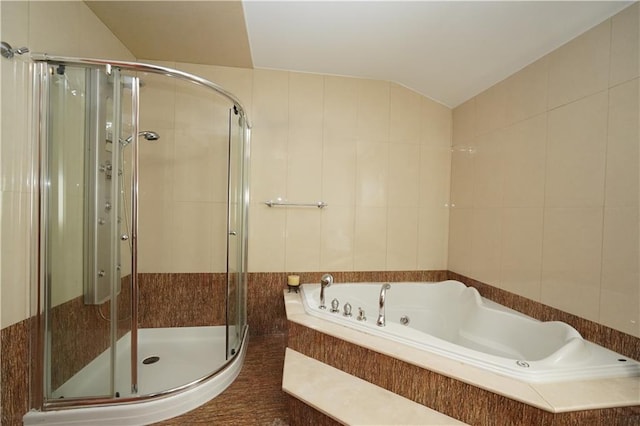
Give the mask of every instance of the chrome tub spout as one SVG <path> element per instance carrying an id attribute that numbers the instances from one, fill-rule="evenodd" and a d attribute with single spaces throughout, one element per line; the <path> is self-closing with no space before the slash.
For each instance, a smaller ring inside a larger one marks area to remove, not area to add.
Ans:
<path id="1" fill-rule="evenodd" d="M 388 283 L 383 284 L 380 292 L 379 301 L 379 314 L 376 323 L 378 326 L 383 327 L 386 325 L 385 316 L 385 307 L 386 291 L 392 287 Z"/>
<path id="2" fill-rule="evenodd" d="M 320 299 L 320 304 L 319 308 L 322 309 L 326 309 L 325 302 L 325 293 L 324 295 L 325 288 L 331 286 L 334 280 L 332 275 L 328 274 L 324 274 L 321 278 L 321 283 L 320 281 L 321 286 Z"/>

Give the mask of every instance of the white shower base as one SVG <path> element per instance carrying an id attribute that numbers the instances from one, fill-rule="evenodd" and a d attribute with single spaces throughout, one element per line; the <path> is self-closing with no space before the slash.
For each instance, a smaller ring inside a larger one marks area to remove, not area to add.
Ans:
<path id="1" fill-rule="evenodd" d="M 130 336 L 126 335 L 119 339 L 116 361 L 118 366 L 115 380 L 116 388 L 122 398 L 150 395 L 189 384 L 221 368 L 225 362 L 225 326 L 215 327 L 196 327 L 145 329 L 139 330 L 138 359 L 138 394 L 131 395 L 129 354 Z M 229 365 L 214 376 L 182 391 L 125 404 L 45 411 L 31 411 L 23 417 L 24 425 L 92 425 L 96 426 L 119 425 L 143 425 L 177 416 L 197 407 L 214 398 L 230 385 L 240 372 L 243 363 L 247 345 L 245 332 L 244 341 L 241 346 L 240 352 Z M 102 354 L 54 392 L 54 398 L 108 395 L 109 351 Z M 155 363 L 146 365 L 141 362 L 150 355 L 161 358 Z"/>
<path id="2" fill-rule="evenodd" d="M 200 378 L 220 368 L 225 363 L 225 326 L 210 326 L 205 327 L 156 328 L 140 329 L 138 333 L 138 395 L 149 395 L 182 386 Z M 109 387 L 110 361 L 110 351 L 105 351 L 56 390 L 53 394 L 53 398 L 111 395 Z M 130 334 L 128 333 L 117 341 L 116 360 L 115 391 L 122 397 L 137 396 L 131 393 L 130 342 Z M 150 356 L 159 356 L 159 361 L 146 365 L 141 362 Z"/>

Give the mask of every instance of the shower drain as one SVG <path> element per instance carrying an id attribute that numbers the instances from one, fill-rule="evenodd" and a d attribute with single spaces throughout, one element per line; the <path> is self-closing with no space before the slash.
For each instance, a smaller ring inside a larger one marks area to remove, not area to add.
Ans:
<path id="1" fill-rule="evenodd" d="M 160 357 L 158 356 L 152 356 L 145 358 L 142 362 L 143 364 L 148 365 L 153 364 L 159 361 Z"/>

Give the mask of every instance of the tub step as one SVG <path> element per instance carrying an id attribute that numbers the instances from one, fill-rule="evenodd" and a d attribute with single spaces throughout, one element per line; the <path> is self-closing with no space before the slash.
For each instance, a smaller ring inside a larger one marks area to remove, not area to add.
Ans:
<path id="1" fill-rule="evenodd" d="M 464 423 L 377 386 L 288 348 L 287 347 L 285 357 L 282 388 L 288 394 L 323 414 L 340 423 L 347 425 L 375 424 L 380 425 L 464 425 Z"/>

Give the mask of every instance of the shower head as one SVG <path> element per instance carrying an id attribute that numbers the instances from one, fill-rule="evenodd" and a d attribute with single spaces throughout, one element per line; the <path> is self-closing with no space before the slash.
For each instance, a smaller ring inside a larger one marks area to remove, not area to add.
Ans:
<path id="1" fill-rule="evenodd" d="M 160 138 L 159 134 L 153 131 L 139 131 L 138 136 L 143 136 L 146 140 L 151 141 L 155 141 L 159 139 L 161 139 Z M 130 136 L 124 140 L 120 141 L 123 147 L 127 146 L 132 140 L 134 135 Z"/>
<path id="2" fill-rule="evenodd" d="M 139 132 L 139 136 L 143 136 L 146 140 L 151 141 L 155 141 L 159 139 L 161 139 L 160 138 L 159 134 L 153 131 L 141 131 L 143 132 Z"/>

